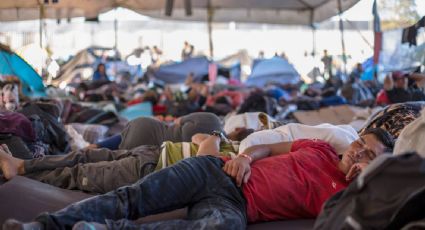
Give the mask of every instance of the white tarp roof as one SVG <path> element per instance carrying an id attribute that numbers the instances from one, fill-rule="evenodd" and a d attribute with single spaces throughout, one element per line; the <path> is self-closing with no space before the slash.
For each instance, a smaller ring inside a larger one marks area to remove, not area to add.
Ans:
<path id="1" fill-rule="evenodd" d="M 122 7 L 127 8 L 148 16 L 159 18 L 177 20 L 206 21 L 207 17 L 207 0 L 191 0 L 192 10 L 193 14 L 190 16 L 185 16 L 184 3 L 185 0 L 175 0 L 171 18 L 165 15 L 165 8 L 166 0 L 59 0 L 55 3 L 51 0 L 0 0 L 0 21 L 29 20 L 39 18 L 39 4 L 44 4 L 45 14 L 45 18 L 69 18 L 81 16 L 90 17 L 95 17 L 100 13 L 105 12 L 116 7 Z M 309 25 L 313 22 L 319 22 L 338 14 L 338 0 L 209 0 L 214 13 L 213 22 L 227 22 L 231 21 L 282 24 L 294 24 Z M 341 0 L 342 10 L 345 11 L 360 0 Z"/>

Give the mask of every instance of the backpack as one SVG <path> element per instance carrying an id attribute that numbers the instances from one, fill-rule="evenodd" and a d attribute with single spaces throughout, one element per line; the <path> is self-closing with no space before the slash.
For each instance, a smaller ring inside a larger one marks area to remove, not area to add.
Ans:
<path id="1" fill-rule="evenodd" d="M 333 196 L 325 203 L 321 213 L 315 223 L 314 229 L 319 230 L 324 229 L 399 229 L 411 222 L 425 218 L 425 212 L 422 211 L 425 206 L 425 159 L 414 153 L 410 153 L 397 156 L 389 155 L 383 155 L 374 160 L 345 190 L 341 191 Z"/>
<path id="2" fill-rule="evenodd" d="M 61 113 L 59 107 L 53 103 L 47 102 L 30 102 L 23 105 L 22 108 L 19 112 L 23 114 L 32 120 L 32 124 L 37 129 L 36 134 L 37 138 L 42 138 L 41 141 L 49 146 L 49 155 L 55 155 L 64 154 L 68 152 L 70 148 L 69 143 L 69 137 L 62 123 L 59 122 Z M 39 130 L 40 127 L 44 130 Z M 34 116 L 32 115 L 37 115 L 38 117 Z"/>
<path id="3" fill-rule="evenodd" d="M 276 115 L 277 111 L 277 102 L 274 98 L 267 96 L 263 93 L 253 93 L 244 101 L 239 110 L 236 114 L 240 114 L 248 112 L 263 112 L 271 116 L 272 116 Z"/>

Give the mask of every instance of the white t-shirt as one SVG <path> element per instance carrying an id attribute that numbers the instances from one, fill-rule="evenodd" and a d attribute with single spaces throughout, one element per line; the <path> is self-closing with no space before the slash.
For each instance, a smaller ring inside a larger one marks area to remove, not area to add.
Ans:
<path id="1" fill-rule="evenodd" d="M 225 120 L 224 128 L 225 133 L 229 134 L 237 128 L 245 127 L 246 128 L 251 129 L 258 130 L 261 128 L 261 124 L 258 118 L 260 113 L 261 112 L 249 112 L 247 113 L 232 115 L 226 119 Z"/>
<path id="2" fill-rule="evenodd" d="M 292 123 L 270 130 L 264 130 L 253 133 L 241 142 L 239 149 L 239 153 L 241 153 L 247 148 L 254 145 L 265 144 L 270 144 L 287 141 L 292 141 L 300 139 L 319 139 L 327 142 L 337 150 L 338 154 L 342 154 L 348 148 L 351 143 L 359 138 L 358 133 L 349 125 L 339 125 L 323 124 L 312 126 L 296 123 Z"/>

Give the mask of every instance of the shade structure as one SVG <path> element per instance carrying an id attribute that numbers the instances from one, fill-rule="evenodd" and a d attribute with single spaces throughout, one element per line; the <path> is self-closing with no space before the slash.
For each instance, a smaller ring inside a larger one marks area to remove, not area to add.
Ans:
<path id="1" fill-rule="evenodd" d="M 82 17 L 93 18 L 99 15 L 100 13 L 105 12 L 114 8 L 114 1 L 92 0 L 2 0 L 0 3 L 0 21 L 10 21 L 29 20 L 33 20 L 41 18 L 40 11 L 41 13 L 40 6 L 42 6 L 43 18 L 56 19 L 63 19 L 77 17 Z"/>
<path id="2" fill-rule="evenodd" d="M 213 22 L 248 22 L 277 24 L 310 25 L 313 23 L 320 22 L 338 14 L 338 0 L 242 0 L 191 0 L 190 6 L 192 15 L 187 16 L 187 8 L 184 0 L 173 0 L 173 7 L 171 16 L 165 16 L 166 7 L 166 1 L 145 1 L 137 7 L 132 6 L 132 0 L 125 3 L 131 9 L 144 15 L 158 18 L 178 20 L 199 21 L 207 21 L 208 9 L 211 8 L 213 15 Z M 360 0 L 343 0 L 341 2 L 343 11 L 351 7 Z"/>
<path id="3" fill-rule="evenodd" d="M 7 47 L 0 44 L 0 74 L 7 76 L 15 76 L 20 79 L 23 86 L 23 92 L 28 96 L 45 96 L 45 87 L 43 83 L 42 79 L 34 69 L 25 61 L 15 53 L 8 49 Z"/>
<path id="4" fill-rule="evenodd" d="M 286 60 L 280 57 L 274 57 L 270 59 L 265 59 L 257 60 L 254 64 L 251 75 L 248 78 L 245 84 L 249 86 L 264 87 L 268 83 L 292 84 L 296 84 L 300 81 L 300 77 L 298 73 L 294 67 Z"/>
<path id="5" fill-rule="evenodd" d="M 157 18 L 177 20 L 200 21 L 207 21 L 208 9 L 212 10 L 214 22 L 250 22 L 261 23 L 284 24 L 310 25 L 313 23 L 320 22 L 338 14 L 338 0 L 226 0 L 173 0 L 171 16 L 166 16 L 167 1 L 163 0 L 2 0 L 0 3 L 0 20 L 4 21 L 25 20 L 36 19 L 40 18 L 40 5 L 42 5 L 44 12 L 44 18 L 54 18 L 52 19 L 78 17 L 82 16 L 92 18 L 103 12 L 119 7 L 130 9 L 145 15 Z M 341 5 L 342 11 L 346 10 L 358 2 L 360 0 L 342 0 Z M 190 7 L 192 15 L 186 16 L 188 6 L 185 9 L 185 2 L 190 2 Z"/>

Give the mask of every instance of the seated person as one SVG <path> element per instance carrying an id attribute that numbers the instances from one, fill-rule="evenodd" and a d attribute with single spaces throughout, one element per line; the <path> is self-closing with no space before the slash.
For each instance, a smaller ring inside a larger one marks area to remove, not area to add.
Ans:
<path id="1" fill-rule="evenodd" d="M 201 112 L 196 112 L 179 118 L 172 124 L 168 124 L 149 117 L 141 117 L 131 121 L 127 125 L 120 135 L 113 136 L 104 141 L 90 146 L 90 148 L 106 147 L 113 150 L 118 149 L 126 149 L 128 150 L 143 145 L 151 145 L 160 146 L 164 141 L 181 142 L 191 141 L 191 137 L 195 134 L 200 133 L 210 133 L 216 130 L 221 132 L 222 128 L 220 118 L 215 115 L 216 114 Z"/>
<path id="2" fill-rule="evenodd" d="M 387 76 L 384 82 L 384 89 L 387 97 L 390 103 L 398 103 L 412 101 L 425 101 L 425 94 L 421 91 L 408 86 L 408 82 L 409 74 L 404 74 L 399 71 L 392 73 L 392 76 Z"/>
<path id="3" fill-rule="evenodd" d="M 62 228 L 87 229 L 114 229 L 133 228 L 160 229 L 164 228 L 187 229 L 246 229 L 247 222 L 270 221 L 281 219 L 313 218 L 317 216 L 324 202 L 334 194 L 345 188 L 354 177 L 376 157 L 392 149 L 394 141 L 389 134 L 381 129 L 371 129 L 349 146 L 340 161 L 335 150 L 328 143 L 318 140 L 300 140 L 267 145 L 252 146 L 232 160 L 225 157 L 207 156 L 192 157 L 181 161 L 174 165 L 147 176 L 131 186 L 125 186 L 106 194 L 93 197 L 71 205 L 57 212 L 40 214 L 33 222 L 24 224 L 15 220 L 7 220 L 2 229 L 58 229 Z M 132 221 L 145 216 L 182 208 L 188 206 L 188 218 L 162 221 L 139 225 Z M 216 141 L 198 150 L 206 155 L 215 155 L 218 151 L 219 137 L 208 137 Z"/>
<path id="4" fill-rule="evenodd" d="M 54 155 L 28 160 L 23 160 L 12 157 L 7 145 L 0 145 L 0 168 L 3 172 L 5 179 L 11 179 L 17 175 L 23 175 L 32 179 L 66 189 L 76 189 L 92 193 L 105 193 L 126 185 L 134 183 L 145 176 L 155 171 L 166 167 L 188 157 L 196 156 L 198 151 L 203 145 L 209 145 L 207 138 L 211 135 L 199 133 L 193 136 L 193 143 L 189 142 L 174 143 L 169 141 L 163 143 L 162 147 L 145 145 L 134 148 L 130 150 L 118 150 L 114 151 L 106 149 L 89 149 L 72 152 L 66 155 Z M 238 146 L 232 142 L 228 141 L 220 143 L 220 155 L 234 157 L 238 150 Z M 240 141 L 252 132 L 240 130 L 229 134 L 230 140 Z"/>
<path id="5" fill-rule="evenodd" d="M 11 82 L 13 83 L 7 83 L 3 86 L 4 85 L 0 85 L 0 111 L 5 111 L 3 110 L 10 111 L 15 111 L 19 109 L 19 86 L 17 83 Z"/>
<path id="6" fill-rule="evenodd" d="M 92 80 L 93 81 L 109 81 L 109 78 L 106 73 L 106 68 L 105 64 L 101 63 L 99 63 L 93 75 Z"/>

